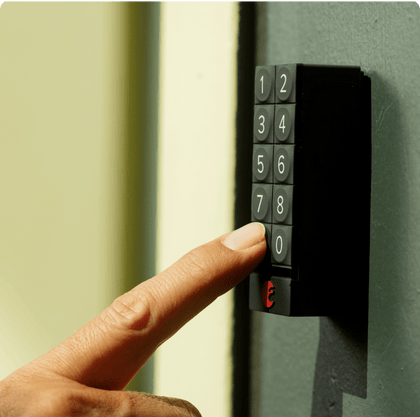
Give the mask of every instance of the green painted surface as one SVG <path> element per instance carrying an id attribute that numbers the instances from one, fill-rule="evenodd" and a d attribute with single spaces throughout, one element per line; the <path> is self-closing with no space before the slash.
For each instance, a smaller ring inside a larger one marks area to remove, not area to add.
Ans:
<path id="1" fill-rule="evenodd" d="M 420 9 L 417 3 L 269 3 L 258 5 L 257 65 L 299 62 L 316 64 L 359 65 L 372 80 L 372 193 L 367 388 L 367 399 L 344 394 L 342 408 L 332 404 L 327 416 L 420 416 L 420 130 Z M 252 416 L 320 416 L 312 411 L 312 395 L 319 337 L 319 318 L 292 319 L 253 313 L 252 400 Z M 357 267 L 357 241 L 343 219 L 342 231 L 350 239 L 355 239 L 355 249 L 344 268 Z M 349 203 L 357 209 L 357 183 L 349 192 Z M 347 149 L 354 155 L 357 170 L 357 136 Z M 319 262 L 328 268 L 328 257 Z"/>

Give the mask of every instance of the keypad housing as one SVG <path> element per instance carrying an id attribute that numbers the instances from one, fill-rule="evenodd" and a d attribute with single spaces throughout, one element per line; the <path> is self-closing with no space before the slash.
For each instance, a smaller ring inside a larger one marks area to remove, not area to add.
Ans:
<path id="1" fill-rule="evenodd" d="M 351 303 L 350 298 L 369 271 L 371 143 L 370 79 L 356 66 L 327 66 L 300 64 L 258 66 L 255 70 L 251 213 L 251 220 L 262 222 L 266 226 L 267 252 L 265 259 L 250 276 L 250 309 L 289 316 L 317 316 L 341 314 Z M 358 272 L 352 274 L 348 267 L 349 255 L 357 253 Z M 344 298 L 338 295 L 344 292 L 349 295 Z M 357 156 L 352 145 L 357 144 Z M 355 238 L 358 245 L 354 249 Z"/>

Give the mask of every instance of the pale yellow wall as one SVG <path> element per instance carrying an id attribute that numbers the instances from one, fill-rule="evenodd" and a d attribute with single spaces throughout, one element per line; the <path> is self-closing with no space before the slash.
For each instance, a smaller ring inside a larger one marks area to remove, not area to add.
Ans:
<path id="1" fill-rule="evenodd" d="M 119 292 L 121 287 L 121 228 L 122 194 L 124 189 L 122 163 L 124 100 L 124 45 L 122 8 L 115 4 L 51 3 L 3 3 L 0 10 L 0 350 L 0 379 L 57 344 L 103 310 Z"/>
<path id="2" fill-rule="evenodd" d="M 231 3 L 163 3 L 161 9 L 160 99 L 159 119 L 158 224 L 158 261 L 157 270 L 162 270 L 175 261 L 190 249 L 232 229 L 233 225 L 235 112 L 236 108 L 236 59 L 238 12 L 238 4 Z M 232 292 L 221 298 L 189 323 L 159 349 L 156 355 L 155 390 L 157 394 L 184 398 L 190 401 L 206 416 L 224 417 L 230 415 L 231 379 L 232 375 L 231 358 Z"/>
<path id="3" fill-rule="evenodd" d="M 121 291 L 124 272 L 124 216 L 126 113 L 126 10 L 118 4 L 48 3 L 4 3 L 0 10 L 0 332 L 0 379 L 57 344 L 104 309 Z M 157 272 L 162 270 L 192 248 L 233 228 L 236 49 L 238 6 L 234 3 L 164 3 L 161 10 L 160 97 L 159 119 Z M 200 409 L 204 416 L 226 416 L 230 415 L 232 293 L 220 299 L 160 348 L 155 356 L 155 393 L 188 399 Z"/>

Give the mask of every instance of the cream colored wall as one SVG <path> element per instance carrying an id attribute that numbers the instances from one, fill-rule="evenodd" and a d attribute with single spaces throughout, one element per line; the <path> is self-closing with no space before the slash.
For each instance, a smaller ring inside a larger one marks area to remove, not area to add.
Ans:
<path id="1" fill-rule="evenodd" d="M 159 116 L 158 227 L 158 247 L 157 270 L 164 269 L 192 248 L 232 229 L 233 225 L 234 181 L 234 151 L 236 96 L 236 57 L 238 14 L 238 5 L 234 3 L 163 3 L 161 9 L 160 102 Z M 205 416 L 230 416 L 231 374 L 232 292 L 221 298 L 189 323 L 159 349 L 156 354 L 155 389 L 156 394 L 184 398 L 192 402 Z"/>
<path id="2" fill-rule="evenodd" d="M 126 125 L 126 10 L 118 4 L 88 3 L 3 3 L 0 12 L 0 379 L 57 344 L 105 308 L 123 289 L 124 210 Z M 236 44 L 238 5 L 233 3 L 163 3 L 161 9 L 160 97 L 157 271 L 162 270 L 192 248 L 233 228 Z M 155 393 L 189 399 L 206 416 L 226 416 L 230 415 L 232 294 L 226 294 L 159 349 L 156 355 Z"/>
<path id="3" fill-rule="evenodd" d="M 103 310 L 119 292 L 121 287 L 121 221 L 124 184 L 121 165 L 124 130 L 122 120 L 125 111 L 123 97 L 124 52 L 123 9 L 116 4 L 28 3 L 3 3 L 0 10 L 0 333 L 0 379 L 57 344 Z"/>

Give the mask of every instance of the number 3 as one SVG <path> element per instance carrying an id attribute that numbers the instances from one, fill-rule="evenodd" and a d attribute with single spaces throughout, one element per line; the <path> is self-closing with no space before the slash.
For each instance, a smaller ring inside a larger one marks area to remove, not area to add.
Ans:
<path id="1" fill-rule="evenodd" d="M 258 132 L 261 134 L 263 134 L 265 129 L 264 122 L 265 124 L 265 117 L 262 115 L 260 115 L 259 118 L 260 121 L 262 117 L 262 122 L 259 124 L 262 126 L 262 130 L 258 129 Z"/>

